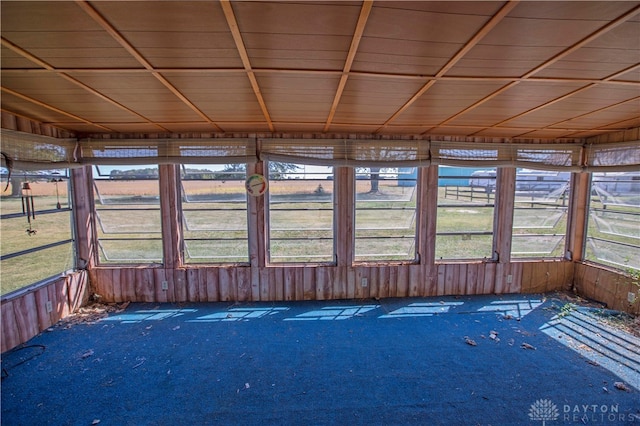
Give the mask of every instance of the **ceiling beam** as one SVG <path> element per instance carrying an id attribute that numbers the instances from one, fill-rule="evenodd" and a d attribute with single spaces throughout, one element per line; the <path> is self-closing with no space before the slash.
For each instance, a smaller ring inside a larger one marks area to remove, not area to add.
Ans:
<path id="1" fill-rule="evenodd" d="M 640 68 L 640 64 L 635 64 L 603 79 L 562 77 L 529 77 L 525 79 L 519 76 L 475 76 L 471 75 L 459 76 L 446 76 L 436 77 L 432 75 L 396 73 L 387 73 L 364 71 L 352 71 L 348 72 L 348 77 L 359 76 L 371 78 L 426 81 L 430 80 L 443 81 L 473 81 L 500 82 L 525 81 L 533 83 L 571 83 L 586 84 L 597 83 L 601 85 L 609 85 L 640 86 L 640 81 L 628 80 L 616 80 L 616 78 L 634 70 Z M 1 71 L 6 75 L 19 74 L 48 73 L 62 74 L 111 74 L 115 73 L 128 74 L 149 74 L 153 72 L 143 68 L 54 68 L 50 69 L 36 68 L 8 68 Z M 340 70 L 306 69 L 253 68 L 251 68 L 254 74 L 289 74 L 319 76 L 341 76 L 345 73 Z M 242 68 L 156 68 L 152 71 L 165 75 L 174 73 L 185 74 L 246 74 L 246 70 Z"/>
<path id="2" fill-rule="evenodd" d="M 161 74 L 155 70 L 151 63 L 148 62 L 145 57 L 141 54 L 91 5 L 84 0 L 76 0 L 76 4 L 97 23 L 122 47 L 131 55 L 163 85 L 192 110 L 204 120 L 211 125 L 218 131 L 223 131 L 220 127 L 185 96 Z"/>
<path id="3" fill-rule="evenodd" d="M 372 0 L 365 0 L 362 5 L 359 16 L 345 63 L 335 96 L 326 122 L 323 131 L 327 132 L 331 124 L 340 101 L 356 54 L 369 16 L 372 8 L 373 2 Z"/>
<path id="4" fill-rule="evenodd" d="M 269 128 L 272 133 L 275 129 L 265 102 L 254 72 L 251 66 L 247 51 L 242 38 L 232 6 L 229 0 L 219 0 L 229 27 L 238 52 L 250 82 L 252 88 L 259 104 Z"/>

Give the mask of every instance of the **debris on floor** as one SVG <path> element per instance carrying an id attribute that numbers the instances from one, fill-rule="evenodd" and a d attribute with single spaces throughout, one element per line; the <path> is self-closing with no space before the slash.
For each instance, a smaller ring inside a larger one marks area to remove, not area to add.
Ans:
<path id="1" fill-rule="evenodd" d="M 105 304 L 96 302 L 86 306 L 79 308 L 76 312 L 72 313 L 67 317 L 61 320 L 56 326 L 66 329 L 78 324 L 93 324 L 113 313 L 119 313 L 124 311 L 129 306 L 130 302 Z"/>
<path id="2" fill-rule="evenodd" d="M 616 389 L 628 392 L 631 392 L 631 389 L 623 382 L 616 382 L 615 381 L 614 386 Z"/>

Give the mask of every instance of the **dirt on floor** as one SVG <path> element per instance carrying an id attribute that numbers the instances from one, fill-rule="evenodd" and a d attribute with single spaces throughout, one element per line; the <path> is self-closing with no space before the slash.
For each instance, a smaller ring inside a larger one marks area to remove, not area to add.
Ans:
<path id="1" fill-rule="evenodd" d="M 602 320 L 602 322 L 640 338 L 640 316 L 635 316 L 622 312 L 609 309 L 604 304 L 578 296 L 569 292 L 558 292 L 553 294 L 554 298 L 566 303 L 557 307 L 561 315 L 564 312 L 568 312 L 578 306 L 593 308 L 592 313 Z"/>
<path id="2" fill-rule="evenodd" d="M 130 302 L 105 304 L 97 302 L 94 302 L 90 304 L 82 307 L 59 322 L 55 327 L 61 327 L 67 329 L 78 324 L 93 324 L 112 313 L 119 313 L 124 311 L 129 306 Z"/>

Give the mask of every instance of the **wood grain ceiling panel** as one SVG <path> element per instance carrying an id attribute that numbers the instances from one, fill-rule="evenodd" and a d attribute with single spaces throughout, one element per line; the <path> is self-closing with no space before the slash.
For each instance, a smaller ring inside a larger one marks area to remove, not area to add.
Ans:
<path id="1" fill-rule="evenodd" d="M 361 124 L 382 123 L 397 110 L 423 85 L 421 81 L 405 80 L 392 80 L 360 76 L 351 76 L 347 82 L 339 105 L 336 110 L 334 121 L 341 123 L 357 123 Z"/>
<path id="2" fill-rule="evenodd" d="M 545 69 L 537 73 L 536 76 L 543 77 L 553 77 L 601 79 L 634 65 L 640 62 L 640 35 L 637 22 L 626 22 L 606 33 L 559 61 L 550 65 Z"/>
<path id="3" fill-rule="evenodd" d="M 637 67 L 625 73 L 623 73 L 616 77 L 617 82 L 618 81 L 628 81 L 633 82 L 640 83 L 640 66 Z"/>
<path id="4" fill-rule="evenodd" d="M 269 125 L 264 121 L 262 122 L 221 122 L 220 125 L 224 130 L 225 132 L 252 133 L 265 133 L 270 132 Z"/>
<path id="5" fill-rule="evenodd" d="M 220 6 L 216 2 L 188 1 L 182 2 L 162 1 L 155 2 L 151 8 L 147 2 L 93 2 L 92 6 L 102 14 L 141 55 L 155 67 L 160 68 L 226 68 L 243 67 Z"/>
<path id="6" fill-rule="evenodd" d="M 304 69 L 341 70 L 351 41 L 351 36 L 347 35 L 279 34 L 244 33 L 243 37 L 253 68 Z"/>
<path id="7" fill-rule="evenodd" d="M 113 68 L 135 68 L 140 66 L 126 50 L 117 45 L 106 32 L 93 31 L 85 33 L 73 31 L 67 32 L 55 32 L 31 33 L 28 38 L 24 33 L 19 36 L 6 35 L 15 43 L 33 55 L 55 68 L 100 68 L 104 67 Z"/>
<path id="8" fill-rule="evenodd" d="M 574 132 L 566 130 L 542 129 L 541 130 L 537 130 L 521 134 L 513 135 L 516 136 L 523 136 L 527 138 L 536 138 L 551 139 L 567 137 L 571 135 L 573 138 Z M 483 131 L 477 133 L 478 137 L 483 135 Z"/>
<path id="9" fill-rule="evenodd" d="M 107 33 L 103 31 L 73 2 L 2 2 L 2 36 L 52 66 L 58 68 L 87 67 L 134 67 L 138 64 Z"/>
<path id="10" fill-rule="evenodd" d="M 72 31 L 89 32 L 96 29 L 94 25 L 74 2 L 30 1 L 3 1 L 0 6 L 1 14 L 0 18 L 3 36 L 5 33 L 66 32 Z"/>
<path id="11" fill-rule="evenodd" d="M 2 46 L 0 50 L 0 63 L 3 73 L 10 69 L 39 69 L 40 67 L 31 61 L 4 46 Z"/>
<path id="12" fill-rule="evenodd" d="M 264 117 L 250 83 L 245 73 L 206 73 L 188 74 L 176 72 L 165 73 L 166 78 L 182 93 L 202 111 L 214 121 L 238 121 L 238 116 L 247 121 L 263 121 Z"/>
<path id="13" fill-rule="evenodd" d="M 68 81 L 52 73 L 40 73 L 37 78 L 32 78 L 28 75 L 20 75 L 14 74 L 8 75 L 2 74 L 2 86 L 33 99 L 33 100 L 59 109 L 90 121 L 119 121 L 133 119 L 131 114 L 108 103 Z"/>
<path id="14" fill-rule="evenodd" d="M 508 121 L 505 125 L 511 126 L 532 127 L 547 127 L 561 120 L 567 120 L 591 111 L 597 110 L 640 96 L 640 85 L 636 88 L 623 86 L 617 87 L 603 86 L 595 86 L 546 107 L 542 109 Z"/>
<path id="15" fill-rule="evenodd" d="M 523 82 L 515 86 L 468 112 L 446 123 L 450 125 L 486 125 L 490 126 L 496 124 L 553 100 L 558 97 L 571 92 L 583 86 L 577 83 L 541 83 Z"/>
<path id="16" fill-rule="evenodd" d="M 438 81 L 421 97 L 413 104 L 404 111 L 393 123 L 398 125 L 402 124 L 407 125 L 414 123 L 428 124 L 434 126 L 442 122 L 459 111 L 468 107 L 503 86 L 503 82 L 477 81 Z"/>
<path id="17" fill-rule="evenodd" d="M 152 121 L 197 121 L 201 118 L 150 74 L 135 74 L 114 72 L 109 74 L 93 73 L 71 73 L 73 77 L 124 106 L 133 110 Z"/>
<path id="18" fill-rule="evenodd" d="M 255 3 L 233 2 L 233 9 L 253 68 L 324 69 L 342 69 L 346 55 L 349 49 L 352 34 L 356 26 L 360 10 L 360 3 L 349 2 L 328 4 L 312 2 L 297 3 L 289 2 L 261 2 Z"/>
<path id="19" fill-rule="evenodd" d="M 327 118 L 333 99 L 333 95 L 340 79 L 333 76 L 316 76 L 289 74 L 268 74 L 256 76 L 273 121 L 286 122 L 300 121 L 305 122 L 324 122 Z"/>
<path id="20" fill-rule="evenodd" d="M 525 134 L 529 137 L 529 133 L 533 129 L 529 128 L 519 128 L 515 127 L 503 128 L 497 127 L 499 128 L 482 129 L 468 134 L 469 136 L 488 137 L 495 137 L 512 138 L 520 135 Z M 561 132 L 557 132 L 555 136 L 559 137 L 566 133 L 566 131 Z"/>
<path id="21" fill-rule="evenodd" d="M 295 132 L 314 133 L 318 127 L 323 124 L 320 122 L 312 122 L 308 123 L 300 122 L 274 122 L 275 128 L 280 132 Z"/>
<path id="22" fill-rule="evenodd" d="M 132 122 L 108 123 L 104 123 L 107 125 L 115 132 L 120 133 L 126 133 L 130 134 L 137 133 L 151 133 L 156 134 L 159 132 L 159 128 L 156 124 L 142 122 L 138 122 L 130 121 Z M 87 133 L 89 130 L 84 130 L 82 126 L 77 126 L 79 127 L 77 131 L 83 133 Z"/>
<path id="23" fill-rule="evenodd" d="M 425 10 L 420 2 L 375 3 L 365 30 L 358 53 L 355 58 L 352 70 L 385 73 L 389 72 L 425 75 L 433 75 L 442 68 L 453 55 L 484 25 L 491 15 L 487 13 L 487 4 L 480 2 L 475 6 L 467 3 L 468 10 L 464 13 L 452 2 L 450 10 Z M 492 13 L 499 8 L 500 4 L 494 3 L 490 8 Z"/>
<path id="24" fill-rule="evenodd" d="M 410 135 L 414 135 L 421 134 L 427 131 L 432 127 L 428 126 L 408 126 L 394 125 L 390 125 L 377 132 L 380 134 L 386 134 L 393 135 L 397 134 Z"/>
<path id="25" fill-rule="evenodd" d="M 607 7 L 599 3 L 595 5 L 580 4 L 579 8 L 569 2 L 521 2 L 513 11 L 450 71 L 450 75 L 505 76 L 521 76 L 534 68 L 535 62 L 543 63 L 607 24 L 609 19 L 614 19 L 621 14 L 620 7 Z M 631 9 L 627 5 L 624 10 Z"/>
<path id="26" fill-rule="evenodd" d="M 356 133 L 371 134 L 375 133 L 379 126 L 378 124 L 370 125 L 372 124 L 365 124 L 343 123 L 338 123 L 332 122 L 329 129 L 330 132 L 341 133 Z"/>
<path id="27" fill-rule="evenodd" d="M 629 120 L 636 120 L 640 115 L 640 99 L 636 102 L 630 102 L 604 110 L 584 115 L 580 117 L 559 123 L 550 127 L 565 127 L 581 129 L 602 128 L 612 127 L 617 128 L 625 128 L 624 126 L 628 125 Z"/>
<path id="28" fill-rule="evenodd" d="M 474 127 L 470 126 L 466 127 L 444 126 L 440 127 L 436 127 L 428 131 L 428 135 L 443 136 L 467 136 L 472 135 L 483 129 L 480 127 Z"/>
<path id="29" fill-rule="evenodd" d="M 170 1 L 155 2 L 85 1 L 63 2 L 6 1 L 1 3 L 2 45 L 2 109 L 80 132 L 269 132 L 329 132 L 504 137 L 562 137 L 569 134 L 584 136 L 636 125 L 640 112 L 637 103 L 624 101 L 640 95 L 640 2 L 589 1 L 517 2 L 491 1 L 466 2 L 434 1 L 264 2 Z"/>
<path id="30" fill-rule="evenodd" d="M 82 123 L 80 120 L 76 120 L 67 115 L 62 114 L 53 110 L 19 97 L 5 91 L 2 91 L 0 98 L 1 98 L 2 110 L 11 111 L 19 116 L 26 117 L 30 117 L 38 121 L 45 123 L 66 123 L 68 127 L 74 128 Z M 100 131 L 98 127 L 93 127 L 91 131 Z"/>
<path id="31" fill-rule="evenodd" d="M 610 129 L 614 130 L 623 129 L 629 129 L 635 127 L 639 127 L 640 125 L 640 116 L 636 116 L 636 117 L 628 120 L 618 121 L 613 124 L 604 126 L 601 127 L 604 129 Z"/>
<path id="32" fill-rule="evenodd" d="M 181 122 L 177 123 L 171 122 L 161 122 L 157 123 L 170 132 L 185 134 L 193 133 L 197 135 L 201 133 L 211 133 L 212 129 L 211 124 L 203 122 Z"/>

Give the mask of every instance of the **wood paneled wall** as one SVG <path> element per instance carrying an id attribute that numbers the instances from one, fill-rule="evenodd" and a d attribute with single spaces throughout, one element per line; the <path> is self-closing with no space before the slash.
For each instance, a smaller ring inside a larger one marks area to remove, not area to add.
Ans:
<path id="1" fill-rule="evenodd" d="M 574 269 L 574 282 L 575 290 L 578 295 L 603 303 L 610 309 L 614 309 L 636 315 L 640 315 L 640 284 L 634 281 L 632 277 L 610 269 L 590 263 L 576 263 Z M 636 299 L 634 303 L 628 303 L 628 293 L 634 293 Z"/>
<path id="2" fill-rule="evenodd" d="M 198 266 L 175 269 L 132 267 L 106 267 L 94 268 L 90 273 L 92 288 L 106 302 L 183 302 L 317 300 L 456 295 L 522 293 L 538 293 L 571 288 L 573 277 L 573 263 L 566 261 L 496 263 L 491 262 L 435 264 L 432 274 L 427 273 L 427 267 L 420 265 L 330 266 L 221 267 Z M 166 290 L 161 289 L 166 281 Z M 366 277 L 366 287 L 362 284 Z"/>
<path id="3" fill-rule="evenodd" d="M 25 342 L 53 325 L 86 303 L 89 292 L 88 276 L 86 271 L 80 271 L 53 281 L 47 285 L 41 286 L 31 291 L 27 291 L 2 301 L 0 306 L 2 324 L 1 351 L 5 352 Z"/>

